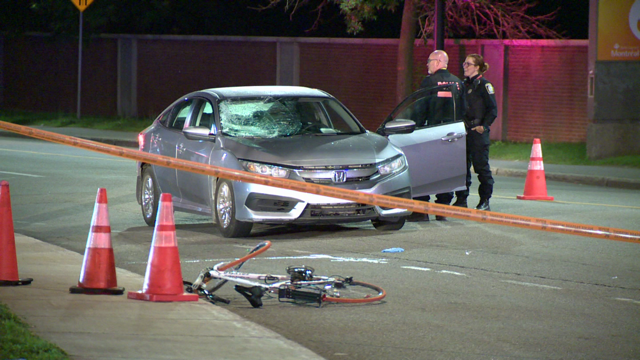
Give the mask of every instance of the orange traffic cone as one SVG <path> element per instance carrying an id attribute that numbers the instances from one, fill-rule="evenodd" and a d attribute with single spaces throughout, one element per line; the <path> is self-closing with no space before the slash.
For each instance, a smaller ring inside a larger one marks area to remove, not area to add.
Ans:
<path id="1" fill-rule="evenodd" d="M 69 292 L 76 294 L 103 294 L 120 295 L 124 293 L 124 288 L 117 286 L 116 272 L 113 248 L 111 242 L 111 230 L 109 220 L 106 189 L 99 187 L 97 195 L 87 243 L 80 275 L 78 285 L 70 287 Z"/>
<path id="2" fill-rule="evenodd" d="M 183 301 L 198 301 L 198 295 L 185 293 L 183 285 L 179 253 L 177 245 L 172 199 L 171 194 L 163 193 L 160 200 L 155 228 L 142 291 L 128 292 L 128 299 L 134 299 L 160 302 Z"/>
<path id="3" fill-rule="evenodd" d="M 0 286 L 7 286 L 28 285 L 34 280 L 31 278 L 19 279 L 18 275 L 17 258 L 15 243 L 15 237 L 13 225 L 9 185 L 7 181 L 4 180 L 0 182 Z"/>
<path id="4" fill-rule="evenodd" d="M 525 181 L 524 194 L 516 196 L 518 199 L 527 200 L 554 200 L 554 198 L 547 195 L 546 181 L 545 177 L 541 146 L 540 139 L 536 138 L 534 140 L 529 163 L 527 176 Z"/>

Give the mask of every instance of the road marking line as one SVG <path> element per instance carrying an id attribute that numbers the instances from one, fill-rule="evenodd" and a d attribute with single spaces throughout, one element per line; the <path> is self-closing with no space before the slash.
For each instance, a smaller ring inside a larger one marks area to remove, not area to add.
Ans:
<path id="1" fill-rule="evenodd" d="M 39 155 L 58 156 L 63 157 L 78 158 L 93 159 L 113 161 L 122 162 L 129 162 L 132 160 L 124 160 L 117 158 L 105 157 L 84 156 L 72 155 L 63 154 L 49 153 L 31 151 L 17 150 L 12 149 L 0 148 L 0 151 L 4 151 L 13 152 L 33 154 Z"/>
<path id="2" fill-rule="evenodd" d="M 358 258 L 353 258 L 337 257 L 329 255 L 321 254 L 311 254 L 313 255 L 301 256 L 291 256 L 269 257 L 258 257 L 251 260 L 272 260 L 295 259 L 327 259 L 331 261 L 342 262 L 364 262 L 380 264 L 384 264 L 388 263 L 387 259 L 380 259 Z M 181 262 L 190 263 L 206 262 L 217 261 L 228 261 L 228 259 L 210 259 L 202 260 L 197 259 L 193 260 L 186 260 Z"/>
<path id="3" fill-rule="evenodd" d="M 353 258 L 337 257 L 329 255 L 323 254 L 314 254 L 306 256 L 294 256 L 272 257 L 263 257 L 259 259 L 275 260 L 288 259 L 329 259 L 330 261 L 343 262 L 366 262 L 371 263 L 384 264 L 388 263 L 386 259 L 380 259 L 358 258 Z"/>
<path id="4" fill-rule="evenodd" d="M 448 274 L 459 276 L 467 276 L 466 274 L 452 271 L 444 270 L 440 270 L 442 271 L 438 271 L 439 273 Z"/>
<path id="5" fill-rule="evenodd" d="M 413 270 L 424 271 L 434 271 L 430 268 L 428 268 L 409 266 L 401 266 L 401 268 Z M 435 272 L 443 274 L 449 274 L 459 276 L 468 276 L 465 274 L 461 273 L 452 271 L 444 270 L 440 270 Z"/>
<path id="6" fill-rule="evenodd" d="M 630 302 L 634 304 L 640 304 L 640 301 L 632 299 L 622 298 L 614 298 L 614 299 L 619 301 Z"/>
<path id="7" fill-rule="evenodd" d="M 407 269 L 415 270 L 426 271 L 432 271 L 432 269 L 428 268 L 417 267 L 411 266 L 402 266 L 402 268 Z"/>
<path id="8" fill-rule="evenodd" d="M 509 283 L 519 285 L 534 287 L 537 287 L 551 289 L 563 289 L 560 287 L 550 286 L 546 285 L 531 283 L 527 282 L 523 282 L 507 280 L 501 280 L 501 282 Z"/>
<path id="9" fill-rule="evenodd" d="M 5 174 L 16 175 L 20 176 L 33 177 L 41 178 L 45 176 L 31 174 L 19 173 L 14 172 L 10 172 L 0 171 L 0 173 Z"/>

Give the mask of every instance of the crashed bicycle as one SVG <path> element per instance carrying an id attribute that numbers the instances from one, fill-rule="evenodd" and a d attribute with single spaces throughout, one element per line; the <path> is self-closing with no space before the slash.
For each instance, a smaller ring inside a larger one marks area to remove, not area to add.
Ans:
<path id="1" fill-rule="evenodd" d="M 313 303 L 320 307 L 326 303 L 338 303 L 357 304 L 378 302 L 385 298 L 386 294 L 385 290 L 376 285 L 354 280 L 353 277 L 316 275 L 313 268 L 305 265 L 295 266 L 290 266 L 286 268 L 287 275 L 280 275 L 239 272 L 240 268 L 249 260 L 254 258 L 269 249 L 271 245 L 271 241 L 264 241 L 257 245 L 245 256 L 229 263 L 219 263 L 212 267 L 203 269 L 193 282 L 184 281 L 185 291 L 197 294 L 214 304 L 220 302 L 230 304 L 229 300 L 213 294 L 229 281 L 236 283 L 234 289 L 246 298 L 255 309 L 263 306 L 262 297 L 268 293 L 272 298 L 276 296 L 280 302 Z"/>

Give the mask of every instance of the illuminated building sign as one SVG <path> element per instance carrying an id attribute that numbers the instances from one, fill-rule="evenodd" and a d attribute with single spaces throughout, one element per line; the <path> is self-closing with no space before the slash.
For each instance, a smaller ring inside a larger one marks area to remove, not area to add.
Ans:
<path id="1" fill-rule="evenodd" d="M 636 61 L 640 60 L 640 0 L 599 0 L 598 9 L 597 44 L 597 60 L 630 61 Z"/>

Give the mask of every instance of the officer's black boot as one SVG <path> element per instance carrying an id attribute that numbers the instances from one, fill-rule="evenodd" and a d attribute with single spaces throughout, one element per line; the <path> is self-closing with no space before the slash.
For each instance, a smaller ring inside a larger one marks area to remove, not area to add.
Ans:
<path id="1" fill-rule="evenodd" d="M 457 197 L 455 202 L 452 205 L 452 206 L 461 207 L 467 208 L 467 198 L 465 197 Z"/>
<path id="2" fill-rule="evenodd" d="M 491 210 L 490 208 L 489 199 L 481 199 L 479 203 L 476 208 L 478 210 L 490 211 Z"/>
<path id="3" fill-rule="evenodd" d="M 413 212 L 410 216 L 407 217 L 406 221 L 411 222 L 422 222 L 429 221 L 429 215 L 427 214 L 417 212 Z"/>

